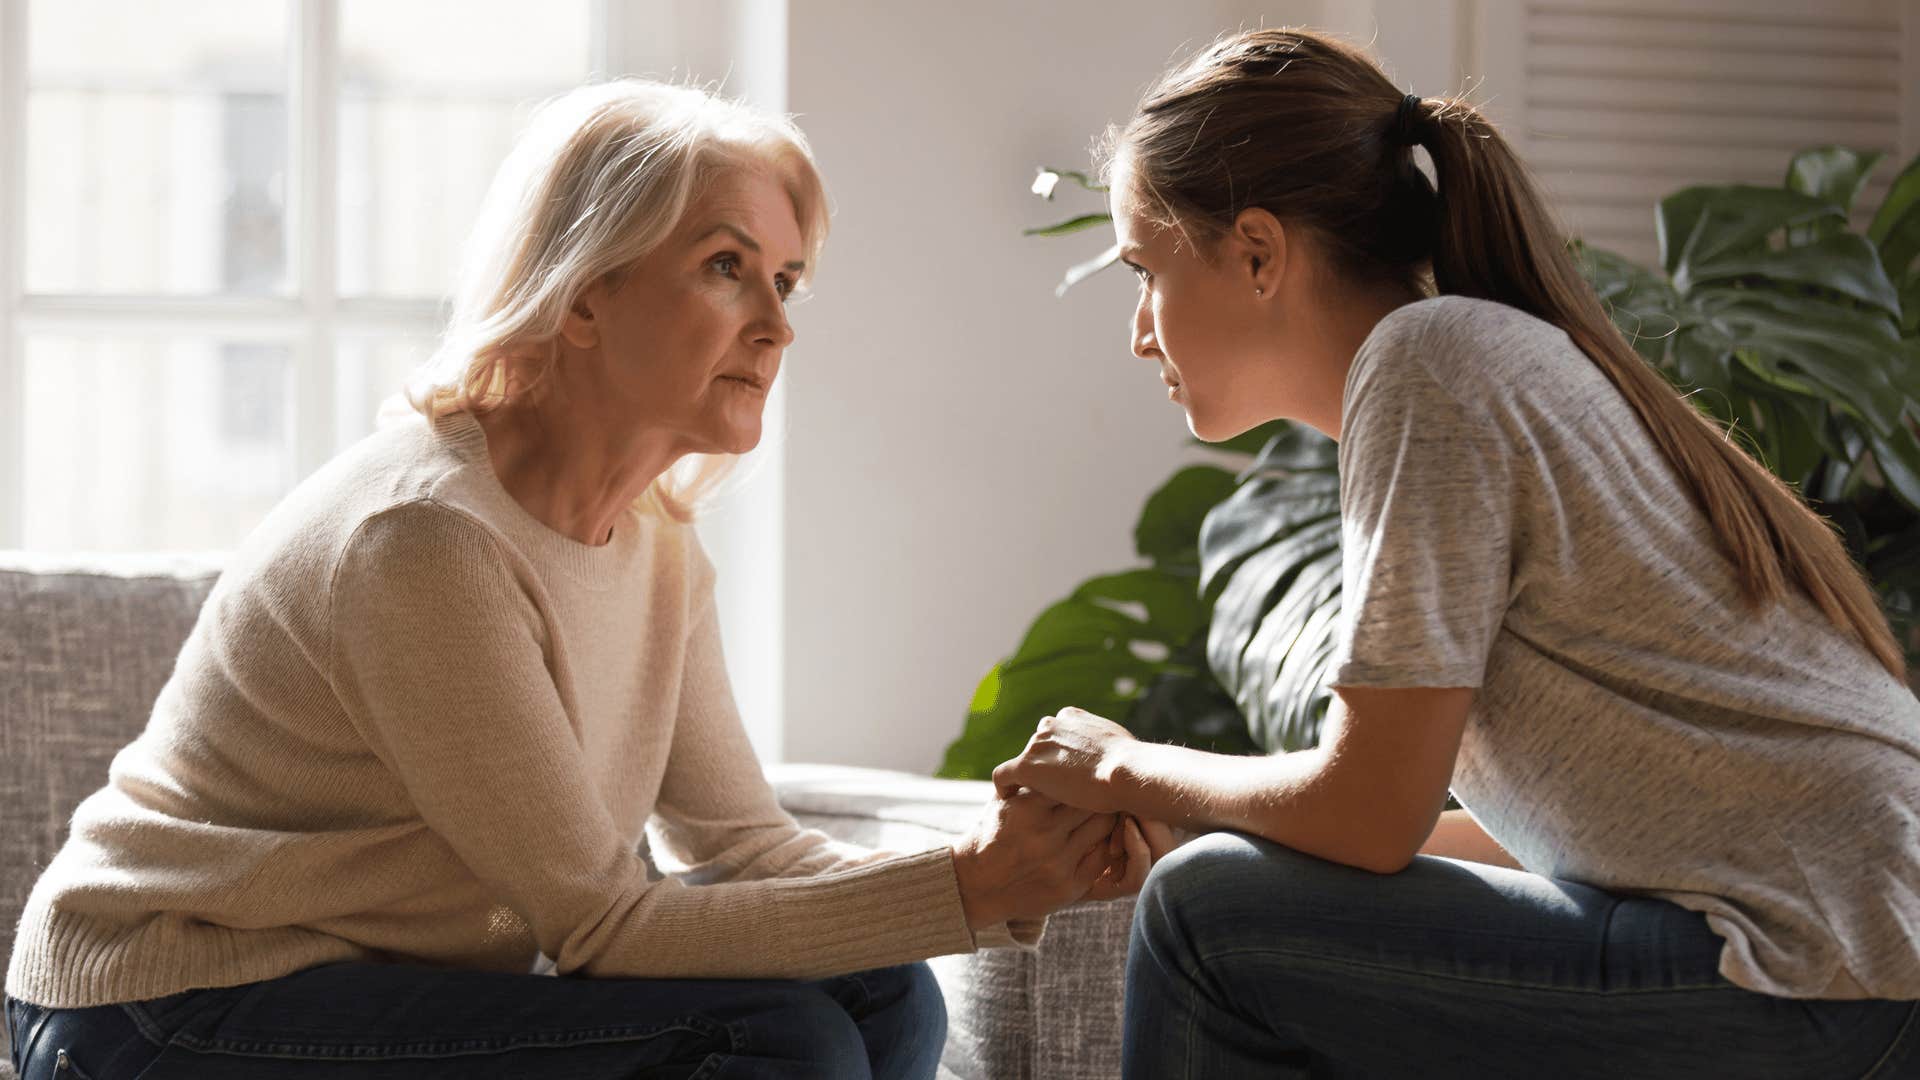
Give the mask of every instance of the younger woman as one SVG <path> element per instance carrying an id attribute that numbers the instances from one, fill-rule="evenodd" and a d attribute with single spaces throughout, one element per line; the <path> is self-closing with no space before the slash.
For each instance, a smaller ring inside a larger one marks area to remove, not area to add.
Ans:
<path id="1" fill-rule="evenodd" d="M 1312 33 L 1269 29 L 1225 39 L 1161 81 L 1114 140 L 1109 175 L 1122 257 L 1141 279 L 1132 347 L 1157 366 L 1197 436 L 1218 441 L 1278 416 L 1303 421 L 1341 442 L 1345 614 L 1331 681 L 1337 695 L 1317 750 L 1239 759 L 1135 742 L 1118 726 L 1075 709 L 1050 718 L 995 778 L 1095 812 L 1124 812 L 1211 832 L 1155 867 L 1137 910 L 1128 969 L 1127 1076 L 1920 1076 L 1920 708 L 1876 599 L 1829 526 L 1674 392 L 1613 328 L 1512 151 L 1485 118 L 1464 102 L 1405 96 L 1358 50 Z M 1414 163 L 1415 146 L 1431 155 L 1438 191 Z M 1450 788 L 1468 811 L 1440 813 Z"/>

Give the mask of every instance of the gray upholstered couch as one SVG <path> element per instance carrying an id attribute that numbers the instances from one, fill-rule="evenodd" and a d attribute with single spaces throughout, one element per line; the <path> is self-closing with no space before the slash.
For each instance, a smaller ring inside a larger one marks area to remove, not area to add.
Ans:
<path id="1" fill-rule="evenodd" d="M 137 734 L 217 573 L 217 558 L 124 556 L 56 559 L 0 552 L 0 957 L 9 954 L 20 909 L 38 873 L 62 841 L 74 806 L 104 782 L 113 753 Z M 948 998 L 952 1025 L 942 1071 L 951 1077 L 1072 1080 L 1117 1077 L 1122 968 L 1131 901 L 1079 905 L 1055 916 L 1039 951 L 994 950 L 932 962 Z M 989 794 L 986 784 L 935 780 L 905 774 L 820 766 L 784 766 L 771 771 L 782 800 L 801 822 L 856 842 L 912 850 L 935 846 L 972 823 Z M 4 1038 L 0 1029 L 0 1080 L 13 1080 Z"/>

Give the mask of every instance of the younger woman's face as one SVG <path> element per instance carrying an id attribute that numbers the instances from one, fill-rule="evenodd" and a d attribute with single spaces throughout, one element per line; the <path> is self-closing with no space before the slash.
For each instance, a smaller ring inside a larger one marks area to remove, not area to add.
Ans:
<path id="1" fill-rule="evenodd" d="M 1110 201 L 1121 259 L 1139 278 L 1139 296 L 1131 327 L 1132 352 L 1156 364 L 1171 400 L 1184 408 L 1192 434 L 1207 442 L 1226 440 L 1274 417 L 1270 405 L 1272 366 L 1266 362 L 1266 320 L 1254 284 L 1234 259 L 1198 251 L 1179 230 L 1165 227 L 1143 214 L 1133 192 L 1131 170 L 1123 157 L 1113 168 Z"/>

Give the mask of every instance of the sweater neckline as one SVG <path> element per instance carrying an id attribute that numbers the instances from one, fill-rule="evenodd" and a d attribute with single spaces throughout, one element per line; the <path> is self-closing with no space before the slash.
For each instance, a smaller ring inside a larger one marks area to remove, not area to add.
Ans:
<path id="1" fill-rule="evenodd" d="M 431 425 L 435 438 L 452 448 L 474 473 L 488 500 L 497 505 L 501 526 L 528 553 L 546 565 L 557 567 L 588 586 L 602 589 L 615 584 L 638 550 L 643 523 L 637 510 L 630 507 L 615 518 L 610 539 L 602 545 L 589 545 L 555 530 L 528 511 L 502 484 L 492 465 L 485 429 L 471 413 L 456 410 L 434 419 Z"/>

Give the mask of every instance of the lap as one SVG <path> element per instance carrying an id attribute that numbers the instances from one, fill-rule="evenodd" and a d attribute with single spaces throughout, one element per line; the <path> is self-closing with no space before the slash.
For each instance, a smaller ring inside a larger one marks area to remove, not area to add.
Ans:
<path id="1" fill-rule="evenodd" d="M 1501 1075 L 1500 1061 L 1517 1075 L 1548 1066 L 1578 1076 L 1585 1060 L 1596 1074 L 1672 1075 L 1676 1061 L 1755 1075 L 1862 1075 L 1914 1016 L 1913 1003 L 1813 1001 L 1769 997 L 1733 985 L 1717 971 L 1722 943 L 1699 914 L 1661 899 L 1627 896 L 1505 868 L 1424 856 L 1396 875 L 1380 875 L 1318 859 L 1257 838 L 1224 832 L 1201 838 L 1157 866 L 1137 908 L 1135 949 L 1158 950 L 1157 965 L 1182 967 L 1212 1007 L 1255 1018 L 1334 1059 L 1371 1061 L 1433 1074 L 1478 1063 L 1481 1075 Z"/>
<path id="2" fill-rule="evenodd" d="M 862 1059 L 845 1067 L 865 1073 L 861 1013 L 911 994 L 937 993 L 923 964 L 814 981 L 568 978 L 391 964 L 339 963 L 242 986 L 193 991 L 126 1005 L 56 1012 L 69 1028 L 136 1034 L 154 1063 L 142 1077 L 156 1080 L 179 1076 L 526 1076 L 534 1060 L 541 1075 L 592 1075 L 617 1063 L 625 1075 L 726 1075 L 723 1058 L 754 1059 L 753 1075 L 835 1075 L 820 1064 L 855 1054 Z M 128 1055 L 125 1046 L 93 1052 L 111 1060 Z"/>
<path id="3" fill-rule="evenodd" d="M 1717 970 L 1721 944 L 1702 916 L 1665 901 L 1621 896 L 1591 887 L 1495 866 L 1420 855 L 1402 873 L 1383 875 L 1315 858 L 1265 840 L 1236 833 L 1211 833 L 1171 855 L 1161 880 L 1150 884 L 1151 901 L 1164 904 L 1172 896 L 1189 931 L 1205 935 L 1215 959 L 1226 953 L 1283 955 L 1299 959 L 1371 964 L 1404 973 L 1542 989 L 1641 990 L 1715 989 L 1730 986 Z"/>

